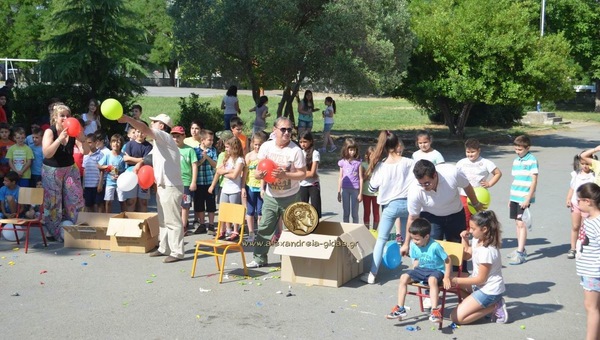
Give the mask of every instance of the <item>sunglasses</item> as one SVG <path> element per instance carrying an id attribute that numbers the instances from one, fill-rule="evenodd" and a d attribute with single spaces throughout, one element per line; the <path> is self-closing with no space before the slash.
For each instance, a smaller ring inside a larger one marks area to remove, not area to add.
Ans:
<path id="1" fill-rule="evenodd" d="M 430 182 L 423 182 L 425 183 L 420 184 L 422 183 L 418 183 L 419 186 L 424 187 L 428 187 L 432 185 L 432 183 Z"/>
<path id="2" fill-rule="evenodd" d="M 291 134 L 291 133 L 293 129 L 291 128 L 279 128 L 279 129 L 283 135 L 284 134 L 287 132 Z"/>

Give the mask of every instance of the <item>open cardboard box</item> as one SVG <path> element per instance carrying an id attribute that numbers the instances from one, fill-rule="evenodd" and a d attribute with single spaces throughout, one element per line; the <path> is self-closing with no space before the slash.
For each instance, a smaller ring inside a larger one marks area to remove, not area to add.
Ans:
<path id="1" fill-rule="evenodd" d="M 313 233 L 305 236 L 299 236 L 287 231 L 283 232 L 273 252 L 282 256 L 281 263 L 281 280 L 287 282 L 319 285 L 333 287 L 339 287 L 368 270 L 372 253 L 375 245 L 375 239 L 364 225 L 327 221 L 321 221 Z"/>
<path id="2" fill-rule="evenodd" d="M 110 218 L 116 215 L 115 214 L 83 212 L 79 212 L 75 225 L 69 226 L 63 226 L 64 232 L 64 248 L 71 248 L 96 249 L 110 249 L 110 238 L 107 234 L 107 230 Z"/>
<path id="3" fill-rule="evenodd" d="M 110 236 L 110 251 L 134 253 L 144 253 L 148 252 L 158 245 L 159 226 L 158 213 L 123 212 L 110 218 L 106 235 Z"/>

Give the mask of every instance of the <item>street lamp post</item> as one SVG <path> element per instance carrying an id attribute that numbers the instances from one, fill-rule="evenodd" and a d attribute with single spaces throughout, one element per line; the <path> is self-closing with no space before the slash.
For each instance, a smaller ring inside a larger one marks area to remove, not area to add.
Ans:
<path id="1" fill-rule="evenodd" d="M 541 14 L 540 25 L 540 34 L 542 38 L 544 36 L 545 16 L 545 4 L 546 0 L 542 0 Z M 538 101 L 537 102 L 536 108 L 537 112 L 541 112 L 541 103 L 542 102 Z"/>

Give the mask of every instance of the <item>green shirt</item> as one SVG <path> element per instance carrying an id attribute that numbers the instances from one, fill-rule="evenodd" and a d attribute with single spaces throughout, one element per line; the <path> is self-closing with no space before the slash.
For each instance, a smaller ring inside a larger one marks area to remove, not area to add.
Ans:
<path id="1" fill-rule="evenodd" d="M 189 187 L 191 183 L 192 179 L 192 166 L 195 166 L 198 160 L 196 154 L 195 150 L 191 147 L 187 145 L 183 145 L 180 149 L 179 147 L 181 156 L 180 161 L 181 166 L 182 178 L 183 185 Z"/>

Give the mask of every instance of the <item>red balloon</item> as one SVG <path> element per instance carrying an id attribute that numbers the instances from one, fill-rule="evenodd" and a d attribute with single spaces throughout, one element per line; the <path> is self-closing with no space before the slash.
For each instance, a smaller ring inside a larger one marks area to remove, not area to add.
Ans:
<path id="1" fill-rule="evenodd" d="M 272 171 L 276 169 L 278 167 L 277 166 L 273 160 L 269 159 L 264 159 L 259 162 L 259 163 L 257 167 L 257 170 L 262 172 L 266 170 L 266 174 L 264 178 L 265 182 L 272 184 L 273 183 L 277 180 L 272 174 Z"/>
<path id="2" fill-rule="evenodd" d="M 81 131 L 81 125 L 77 119 L 72 117 L 70 117 L 65 120 L 63 124 L 63 129 L 64 127 L 67 131 L 68 136 L 73 137 L 77 137 Z"/>
<path id="3" fill-rule="evenodd" d="M 154 174 L 152 166 L 148 165 L 144 165 L 139 169 L 138 174 L 138 183 L 141 188 L 145 190 L 149 188 L 153 185 L 155 181 Z"/>

